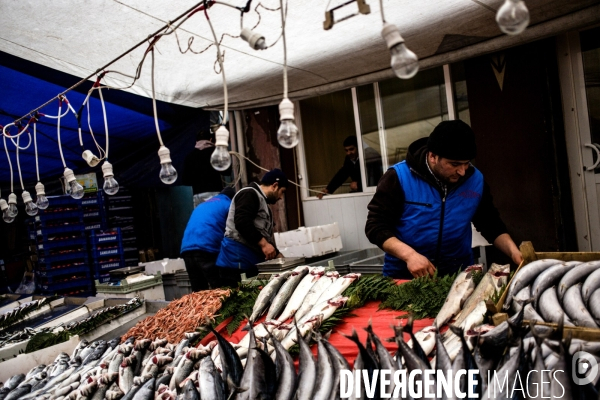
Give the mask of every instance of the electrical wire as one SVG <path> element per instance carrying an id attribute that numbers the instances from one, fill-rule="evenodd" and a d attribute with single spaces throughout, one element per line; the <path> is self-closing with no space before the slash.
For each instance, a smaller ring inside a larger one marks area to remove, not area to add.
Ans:
<path id="1" fill-rule="evenodd" d="M 156 99 L 155 97 L 154 74 L 154 50 L 153 48 L 150 50 L 151 54 L 151 78 L 152 98 L 153 110 L 156 130 L 160 146 L 164 146 L 160 131 L 157 113 Z"/>
<path id="2" fill-rule="evenodd" d="M 34 132 L 33 136 L 34 140 L 35 163 L 36 167 L 36 171 L 37 181 L 40 182 L 39 171 L 38 158 L 37 145 L 37 141 L 36 137 L 37 133 L 37 123 L 34 122 L 33 127 Z"/>
<path id="3" fill-rule="evenodd" d="M 283 66 L 284 70 L 283 83 L 283 99 L 288 98 L 288 90 L 287 67 L 287 50 L 285 32 L 285 26 L 287 15 L 287 5 L 284 10 L 283 0 L 280 0 L 280 10 L 282 25 L 282 32 L 281 34 L 283 43 L 284 59 Z"/>
<path id="4" fill-rule="evenodd" d="M 13 174 L 12 163 L 10 158 L 6 141 L 6 136 L 3 136 L 3 140 L 6 154 L 8 161 L 10 172 L 11 181 L 10 179 L 11 184 L 10 186 L 11 188 L 11 193 L 15 192 L 14 191 L 13 184 Z"/>
<path id="5" fill-rule="evenodd" d="M 64 168 L 67 168 L 62 149 L 60 133 L 60 124 L 61 118 L 57 118 L 57 137 L 59 150 L 61 158 Z M 59 109 L 58 113 L 59 117 L 61 115 L 62 103 L 62 99 L 59 99 Z"/>
<path id="6" fill-rule="evenodd" d="M 20 138 L 21 137 L 17 138 L 16 158 L 17 163 L 18 171 L 21 187 L 23 191 L 25 190 L 23 182 L 23 180 L 20 166 L 19 153 L 19 147 L 18 145 Z"/>
<path id="7" fill-rule="evenodd" d="M 384 15 L 383 0 L 379 0 L 380 6 L 380 10 L 382 22 L 383 23 L 385 24 L 386 23 Z"/>
<path id="8" fill-rule="evenodd" d="M 222 76 L 223 81 L 224 101 L 224 108 L 223 115 L 225 119 L 228 114 L 228 95 L 227 84 L 223 62 L 223 58 L 220 47 L 220 43 L 218 42 L 217 37 L 207 11 L 205 6 L 204 13 L 213 35 L 215 45 L 217 49 L 217 60 L 219 64 Z"/>
<path id="9" fill-rule="evenodd" d="M 268 172 L 269 170 L 257 164 L 247 157 L 240 154 L 240 153 L 233 151 L 229 151 L 229 153 L 236 156 L 241 161 L 243 159 L 247 160 L 249 162 L 256 167 L 263 171 Z M 308 190 L 308 191 L 320 194 L 327 194 L 327 193 L 309 188 L 305 186 L 299 184 L 293 181 L 288 179 L 289 183 L 293 184 L 299 188 Z M 239 176 L 235 183 L 241 178 Z M 240 166 L 243 164 L 240 161 Z M 241 171 L 242 167 L 240 167 L 240 171 Z"/>

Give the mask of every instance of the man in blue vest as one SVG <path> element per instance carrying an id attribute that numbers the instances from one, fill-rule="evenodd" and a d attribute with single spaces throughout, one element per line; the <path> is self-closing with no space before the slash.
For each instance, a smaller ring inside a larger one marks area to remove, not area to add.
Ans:
<path id="1" fill-rule="evenodd" d="M 278 257 L 282 257 L 275 244 L 273 229 L 273 218 L 269 205 L 275 204 L 282 199 L 288 185 L 288 179 L 280 169 L 273 169 L 265 174 L 261 180 L 260 184 L 254 183 L 239 190 L 233 199 L 227 219 L 225 233 L 216 265 L 218 267 L 221 280 L 221 286 L 228 286 L 235 287 L 241 280 L 240 274 L 245 272 L 247 277 L 257 276 L 258 272 L 256 264 Z"/>
<path id="2" fill-rule="evenodd" d="M 409 146 L 407 159 L 391 167 L 380 179 L 376 192 L 368 207 L 369 211 L 365 231 L 368 239 L 386 252 L 383 271 L 384 275 L 400 279 L 409 279 L 434 274 L 437 268 L 439 276 L 450 274 L 473 264 L 471 221 L 489 242 L 493 244 L 518 265 L 522 260 L 521 254 L 509 235 L 493 203 L 489 187 L 484 181 L 483 176 L 470 162 L 476 155 L 475 135 L 470 127 L 461 120 L 442 121 L 427 138 L 418 139 Z"/>
<path id="3" fill-rule="evenodd" d="M 225 230 L 226 221 L 231 201 L 235 194 L 235 190 L 228 186 L 215 196 L 197 206 L 194 210 L 185 229 L 180 252 L 185 264 L 193 291 L 212 289 L 219 287 L 219 275 L 215 265 Z"/>

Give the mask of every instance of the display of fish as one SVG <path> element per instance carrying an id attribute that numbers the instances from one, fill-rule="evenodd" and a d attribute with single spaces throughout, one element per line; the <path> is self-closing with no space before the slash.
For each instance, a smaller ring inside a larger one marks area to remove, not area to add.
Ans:
<path id="1" fill-rule="evenodd" d="M 537 260 L 523 266 L 513 277 L 507 289 L 507 295 L 503 306 L 504 310 L 508 310 L 511 305 L 514 294 L 515 295 L 523 288 L 529 285 L 544 271 L 548 268 L 558 264 L 564 264 L 561 261 L 553 259 L 544 259 L 540 260 Z"/>
<path id="2" fill-rule="evenodd" d="M 568 289 L 572 286 L 580 282 L 585 281 L 588 276 L 595 271 L 600 267 L 600 261 L 590 261 L 592 262 L 583 263 L 576 266 L 566 273 L 561 279 L 557 287 L 557 296 L 560 301 L 562 301 L 565 294 Z"/>
<path id="3" fill-rule="evenodd" d="M 281 274 L 276 274 L 272 276 L 270 280 L 267 284 L 260 292 L 253 307 L 253 311 L 250 317 L 250 321 L 256 321 L 258 317 L 264 313 L 274 297 L 275 297 L 278 291 L 287 279 L 292 273 L 291 271 L 287 271 Z"/>
<path id="4" fill-rule="evenodd" d="M 283 322 L 293 317 L 299 308 L 301 307 L 304 300 L 310 290 L 320 279 L 325 273 L 325 267 L 317 267 L 309 269 L 309 273 L 303 278 L 294 291 L 281 315 L 277 319 L 278 321 Z"/>
<path id="5" fill-rule="evenodd" d="M 433 325 L 441 327 L 448 322 L 459 313 L 463 305 L 474 290 L 476 288 L 472 278 L 473 272 L 482 272 L 482 265 L 473 265 L 460 272 L 454 281 L 443 305 L 435 319 Z"/>
<path id="6" fill-rule="evenodd" d="M 267 314 L 266 320 L 271 320 L 278 317 L 280 315 L 294 291 L 304 277 L 308 274 L 309 268 L 308 266 L 301 266 L 294 269 L 289 277 L 281 287 L 272 301 Z"/>
<path id="7" fill-rule="evenodd" d="M 572 261 L 571 262 L 561 263 L 549 267 L 538 275 L 531 286 L 531 296 L 533 299 L 533 306 L 537 308 L 539 298 L 546 289 L 557 284 L 563 276 L 573 268 L 582 262 Z"/>
<path id="8" fill-rule="evenodd" d="M 313 285 L 304 298 L 301 305 L 294 315 L 295 320 L 300 320 L 304 316 L 310 312 L 312 308 L 317 302 L 321 295 L 326 291 L 329 286 L 333 285 L 334 282 L 339 279 L 339 273 L 335 272 L 328 272 L 322 277 Z"/>

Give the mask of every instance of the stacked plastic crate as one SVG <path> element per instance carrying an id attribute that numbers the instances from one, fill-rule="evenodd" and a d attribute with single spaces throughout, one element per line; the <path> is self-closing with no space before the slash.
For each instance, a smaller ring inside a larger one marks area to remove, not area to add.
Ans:
<path id="1" fill-rule="evenodd" d="M 102 191 L 90 193 L 85 194 L 81 201 L 84 222 L 86 231 L 99 230 L 103 230 L 107 228 L 107 223 L 106 212 L 104 204 L 104 195 Z"/>
<path id="2" fill-rule="evenodd" d="M 85 295 L 93 292 L 93 284 L 88 263 L 88 249 L 84 226 L 83 213 L 81 201 L 73 199 L 69 196 L 53 196 L 49 198 L 50 206 L 45 210 L 41 210 L 34 220 L 30 233 L 30 238 L 34 243 L 37 254 L 37 265 L 35 269 L 37 291 L 42 294 L 79 295 Z"/>
<path id="3" fill-rule="evenodd" d="M 109 229 L 114 228 L 120 228 L 122 239 L 125 266 L 137 266 L 139 262 L 139 255 L 137 245 L 137 240 L 134 227 L 134 218 L 132 197 L 130 191 L 120 186 L 119 192 L 112 196 L 105 196 L 104 198 L 106 203 L 107 221 Z"/>
<path id="4" fill-rule="evenodd" d="M 109 271 L 119 268 L 123 268 L 125 266 L 123 246 L 120 227 L 106 230 L 92 230 L 90 233 L 90 256 L 94 279 L 100 283 L 108 282 L 110 279 Z"/>

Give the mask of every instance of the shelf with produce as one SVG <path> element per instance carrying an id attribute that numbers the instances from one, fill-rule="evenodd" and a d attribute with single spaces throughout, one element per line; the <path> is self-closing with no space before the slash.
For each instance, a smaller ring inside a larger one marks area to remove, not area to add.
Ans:
<path id="1" fill-rule="evenodd" d="M 61 253 L 49 255 L 38 255 L 38 263 L 40 266 L 40 268 L 44 268 L 48 269 L 58 264 L 65 264 L 69 261 L 88 261 L 88 252 L 86 247 L 82 248 L 71 249 Z"/>
<path id="2" fill-rule="evenodd" d="M 48 271 L 42 271 L 36 270 L 35 273 L 38 279 L 38 282 L 43 285 L 58 284 L 68 282 L 85 278 L 91 278 L 91 274 L 87 265 L 84 266 L 69 268 L 67 273 L 67 269 L 61 270 L 63 271 L 57 270 L 53 271 L 51 274 L 47 274 Z"/>
<path id="3" fill-rule="evenodd" d="M 37 255 L 46 254 L 50 254 L 52 250 L 64 248 L 78 248 L 87 244 L 87 238 L 84 236 L 83 231 L 75 231 L 75 232 L 60 234 L 43 239 L 38 238 L 36 248 L 39 254 Z"/>
<path id="4" fill-rule="evenodd" d="M 102 275 L 107 273 L 112 270 L 125 267 L 125 260 L 123 256 L 117 256 L 119 255 L 113 257 L 105 259 L 99 260 L 94 260 L 92 263 L 92 267 L 94 275 Z"/>
<path id="5" fill-rule="evenodd" d="M 76 288 L 78 287 L 91 285 L 92 281 L 89 271 L 81 275 L 77 275 L 67 280 L 58 280 L 54 282 L 40 282 L 36 283 L 36 287 L 43 292 L 54 292 L 62 290 Z"/>

